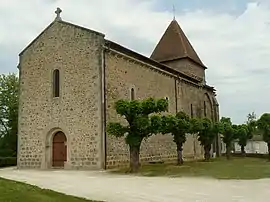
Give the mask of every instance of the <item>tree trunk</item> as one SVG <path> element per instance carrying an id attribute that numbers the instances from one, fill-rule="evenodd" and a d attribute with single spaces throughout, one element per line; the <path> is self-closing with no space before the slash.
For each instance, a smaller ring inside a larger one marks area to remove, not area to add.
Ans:
<path id="1" fill-rule="evenodd" d="M 242 156 L 246 156 L 245 148 L 246 147 L 242 145 L 241 148 L 241 152 Z"/>
<path id="2" fill-rule="evenodd" d="M 183 143 L 177 143 L 177 165 L 183 165 L 184 161 L 183 160 L 183 153 L 182 155 L 183 147 Z"/>
<path id="3" fill-rule="evenodd" d="M 137 173 L 139 171 L 140 165 L 139 157 L 140 153 L 140 146 L 130 146 L 130 172 L 133 173 Z"/>
<path id="4" fill-rule="evenodd" d="M 229 144 L 226 144 L 226 157 L 229 161 L 231 154 L 231 148 Z"/>
<path id="5" fill-rule="evenodd" d="M 209 161 L 211 157 L 210 150 L 211 152 L 211 145 L 205 145 L 204 148 L 204 157 L 205 161 Z"/>
<path id="6" fill-rule="evenodd" d="M 270 162 L 270 143 L 266 144 L 268 145 L 268 159 Z"/>

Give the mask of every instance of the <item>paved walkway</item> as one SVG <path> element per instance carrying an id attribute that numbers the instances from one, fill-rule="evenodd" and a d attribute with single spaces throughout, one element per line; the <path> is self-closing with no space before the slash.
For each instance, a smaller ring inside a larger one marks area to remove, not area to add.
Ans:
<path id="1" fill-rule="evenodd" d="M 237 202 L 270 202 L 270 179 L 238 181 L 236 180 L 219 180 L 200 178 L 176 178 L 154 177 L 142 177 L 126 176 L 112 175 L 105 172 L 83 171 L 48 171 L 26 170 L 17 170 L 14 168 L 10 168 L 0 170 L 0 177 L 28 183 L 44 188 L 49 189 L 68 194 L 95 200 L 100 200 L 110 202 L 228 202 L 232 201 Z"/>

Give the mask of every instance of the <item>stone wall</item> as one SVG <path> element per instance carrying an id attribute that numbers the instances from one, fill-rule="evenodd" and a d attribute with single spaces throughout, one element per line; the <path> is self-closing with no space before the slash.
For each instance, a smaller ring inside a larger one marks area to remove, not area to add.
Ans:
<path id="1" fill-rule="evenodd" d="M 111 121 L 124 121 L 115 113 L 114 104 L 118 99 L 130 99 L 130 89 L 135 88 L 135 99 L 143 99 L 149 97 L 161 98 L 168 97 L 169 99 L 169 113 L 175 113 L 177 108 L 184 111 L 188 114 L 190 114 L 190 106 L 192 102 L 194 105 L 194 113 L 196 113 L 196 106 L 201 106 L 204 91 L 186 82 L 147 64 L 125 55 L 112 50 L 106 52 L 105 56 L 106 70 L 106 81 L 107 119 L 107 123 Z M 141 162 L 158 161 L 175 161 L 177 153 L 175 143 L 170 135 L 155 135 L 143 142 L 141 149 Z M 116 139 L 108 134 L 106 143 L 107 149 L 107 166 L 110 167 L 120 166 L 129 163 L 129 155 L 128 148 L 123 138 Z M 202 158 L 203 151 L 195 135 L 188 135 L 187 141 L 184 146 L 183 154 L 185 159 Z"/>
<path id="2" fill-rule="evenodd" d="M 20 93 L 19 116 L 18 147 L 18 168 L 50 168 L 52 161 L 52 137 L 56 131 L 63 131 L 67 138 L 67 160 L 65 168 L 99 168 L 103 167 L 103 154 L 101 149 L 102 141 L 102 107 L 101 103 L 102 91 L 101 72 L 103 35 L 63 22 L 54 22 L 20 55 Z M 52 77 L 54 69 L 59 69 L 60 73 L 60 97 L 53 97 Z"/>
<path id="3" fill-rule="evenodd" d="M 171 67 L 176 70 L 184 73 L 191 76 L 196 78 L 196 77 L 202 80 L 206 79 L 205 78 L 205 73 L 204 69 L 195 63 L 188 59 L 182 59 L 178 60 L 175 60 L 171 61 L 163 62 L 164 64 Z"/>

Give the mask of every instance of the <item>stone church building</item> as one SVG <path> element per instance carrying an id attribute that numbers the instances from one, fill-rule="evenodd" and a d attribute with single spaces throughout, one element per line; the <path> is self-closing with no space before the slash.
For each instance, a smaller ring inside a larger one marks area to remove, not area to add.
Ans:
<path id="1" fill-rule="evenodd" d="M 129 151 L 124 139 L 117 139 L 106 134 L 106 124 L 111 121 L 121 120 L 114 110 L 114 103 L 120 99 L 141 99 L 151 97 L 169 99 L 169 113 L 175 113 L 182 110 L 192 117 L 207 117 L 217 121 L 219 117 L 219 109 L 214 88 L 206 84 L 205 75 L 206 68 L 175 19 L 169 25 L 149 58 L 105 38 L 104 34 L 76 25 L 63 21 L 60 16 L 61 10 L 57 8 L 55 20 L 20 53 L 18 66 L 20 82 L 18 140 L 18 168 L 36 168 L 45 169 L 54 168 L 77 169 L 104 169 L 128 164 L 129 160 Z M 176 146 L 170 135 L 156 135 L 143 142 L 141 149 L 141 162 L 164 161 L 176 161 Z M 185 159 L 202 158 L 203 151 L 195 135 L 188 135 L 183 151 Z M 220 152 L 218 139 L 213 146 L 213 152 Z"/>

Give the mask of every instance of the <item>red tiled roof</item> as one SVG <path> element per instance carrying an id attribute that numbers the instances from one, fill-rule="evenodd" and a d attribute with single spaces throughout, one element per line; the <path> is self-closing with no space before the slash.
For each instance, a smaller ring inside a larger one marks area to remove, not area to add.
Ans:
<path id="1" fill-rule="evenodd" d="M 188 39 L 179 25 L 176 20 L 173 20 L 168 27 L 157 45 L 154 50 L 151 56 L 151 59 L 153 59 L 159 62 L 163 62 L 171 60 L 179 59 L 184 58 L 189 58 L 203 67 L 206 68 L 195 51 Z"/>

